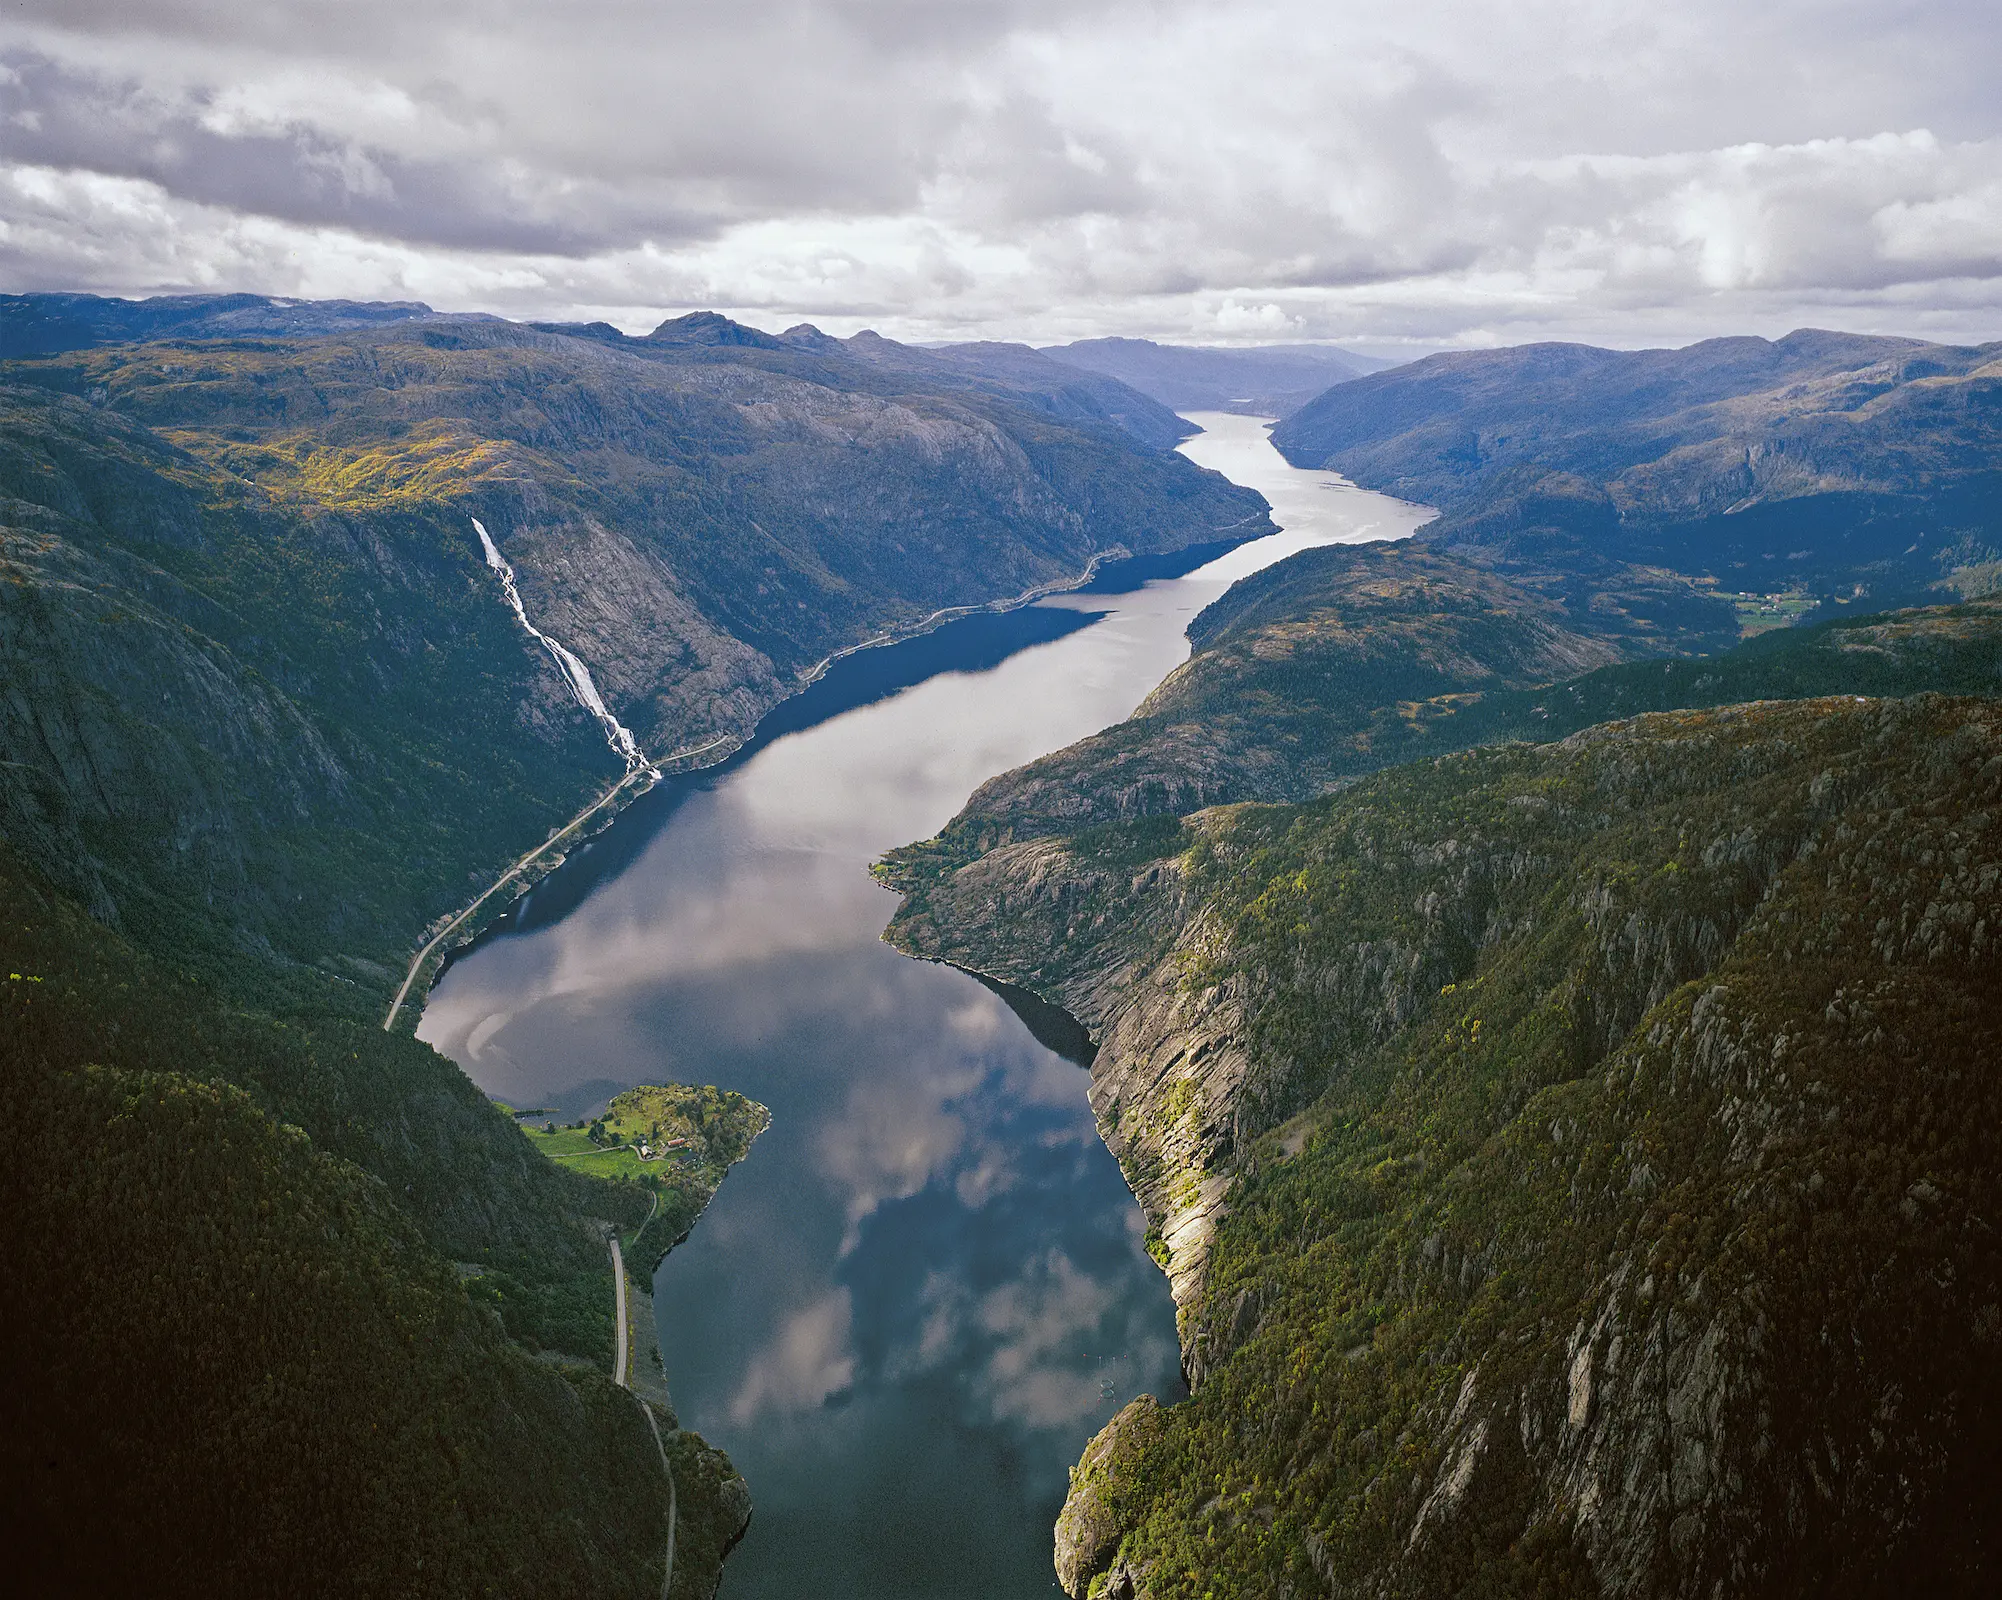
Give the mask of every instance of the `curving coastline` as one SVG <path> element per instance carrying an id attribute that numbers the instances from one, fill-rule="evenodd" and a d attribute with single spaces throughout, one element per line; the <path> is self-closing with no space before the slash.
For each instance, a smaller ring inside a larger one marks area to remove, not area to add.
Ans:
<path id="1" fill-rule="evenodd" d="M 462 909 L 431 924 L 424 944 L 416 951 L 383 1021 L 384 1031 L 394 1031 L 414 990 L 421 996 L 461 950 L 474 944 L 484 931 L 564 864 L 569 848 L 604 830 L 634 801 L 665 779 L 710 771 L 758 748 L 766 720 L 824 681 L 840 664 L 865 652 L 911 643 L 968 619 L 1019 611 L 1053 595 L 1091 590 L 1123 562 L 1146 563 L 1146 579 L 1174 576 L 1178 559 L 1192 566 L 1269 533 L 1265 519 L 1247 519 L 1241 536 L 1205 541 L 1178 551 L 1137 557 L 1121 544 L 1095 554 L 1080 574 L 982 604 L 942 608 L 906 629 L 887 631 L 827 655 L 800 676 L 791 690 L 765 707 L 749 732 L 730 733 L 653 758 L 635 746 L 626 773 L 547 838 L 518 859 Z M 821 721 L 851 707 L 838 703 L 829 707 Z M 407 1028 L 415 1029 L 422 1004 L 414 1007 Z M 782 730 L 793 733 L 813 723 L 805 722 Z M 511 887 L 504 900 L 494 898 Z"/>

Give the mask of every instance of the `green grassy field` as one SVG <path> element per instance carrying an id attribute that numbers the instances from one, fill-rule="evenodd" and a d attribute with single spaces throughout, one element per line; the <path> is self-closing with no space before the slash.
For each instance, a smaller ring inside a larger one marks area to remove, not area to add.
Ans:
<path id="1" fill-rule="evenodd" d="M 1797 589 L 1776 593 L 1730 593 L 1722 596 L 1733 604 L 1738 620 L 1741 636 L 1747 638 L 1776 629 L 1793 626 L 1819 605 L 1818 600 L 1804 591 Z"/>
<path id="2" fill-rule="evenodd" d="M 657 1119 L 649 1117 L 643 1125 L 630 1114 L 621 1119 L 612 1111 L 596 1123 L 558 1125 L 531 1115 L 523 1116 L 503 1104 L 502 1109 L 514 1115 L 533 1145 L 550 1159 L 567 1168 L 593 1176 L 647 1182 L 652 1186 L 682 1176 L 708 1164 L 707 1142 L 693 1126 L 666 1128 L 656 1137 L 651 1131 Z M 602 1128 L 602 1141 L 592 1138 L 592 1127 Z M 638 1149 L 643 1142 L 651 1153 L 643 1158 Z M 670 1089 L 654 1087 L 654 1095 L 669 1093 Z M 670 1141 L 679 1141 L 671 1148 L 658 1148 Z"/>
<path id="3" fill-rule="evenodd" d="M 532 1144 L 556 1164 L 593 1177 L 631 1180 L 657 1192 L 658 1201 L 648 1222 L 626 1240 L 629 1266 L 645 1281 L 671 1244 L 684 1234 L 714 1194 L 730 1167 L 743 1158 L 771 1118 L 766 1108 L 738 1094 L 712 1086 L 652 1085 L 635 1087 L 614 1099 L 601 1117 L 587 1124 L 557 1124 L 530 1114 L 517 1120 Z"/>
<path id="4" fill-rule="evenodd" d="M 532 1143 L 548 1157 L 569 1169 L 598 1177 L 659 1182 L 667 1175 L 677 1174 L 688 1159 L 679 1151 L 670 1151 L 664 1160 L 645 1160 L 629 1145 L 602 1147 L 592 1141 L 587 1130 L 565 1125 L 546 1133 L 542 1127 L 525 1121 L 522 1125 Z"/>
<path id="5" fill-rule="evenodd" d="M 642 1161 L 636 1152 L 628 1147 L 602 1149 L 592 1144 L 585 1132 L 569 1128 L 560 1128 L 552 1134 L 528 1128 L 532 1142 L 554 1161 L 573 1170 L 601 1177 L 641 1180 L 650 1175 L 658 1176 L 663 1163 Z"/>

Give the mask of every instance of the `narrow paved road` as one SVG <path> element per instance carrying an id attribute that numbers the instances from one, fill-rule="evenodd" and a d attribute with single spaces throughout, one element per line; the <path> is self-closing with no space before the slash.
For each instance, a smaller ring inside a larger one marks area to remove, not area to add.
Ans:
<path id="1" fill-rule="evenodd" d="M 608 1236 L 615 1281 L 617 1321 L 613 1378 L 616 1384 L 629 1390 L 629 1343 L 627 1290 L 623 1265 L 622 1248 L 616 1231 L 611 1231 Z"/>
<path id="2" fill-rule="evenodd" d="M 616 1289 L 617 1326 L 615 1343 L 614 1382 L 630 1393 L 629 1368 L 628 1300 L 621 1244 L 615 1229 L 608 1229 L 607 1235 Z M 672 1471 L 652 1408 L 645 1399 L 635 1394 L 655 1439 L 670 1496 L 670 1520 L 661 1600 L 668 1600 L 672 1579 L 678 1518 L 677 1495 Z"/>
<path id="3" fill-rule="evenodd" d="M 483 904 L 543 856 L 573 837 L 581 826 L 641 778 L 658 775 L 654 768 L 702 754 L 733 737 L 725 734 L 702 745 L 684 748 L 662 758 L 660 762 L 631 771 L 542 843 L 519 858 L 477 898 L 452 918 L 416 953 L 383 1022 L 384 1031 L 391 1031 L 425 964 L 443 941 L 459 929 Z"/>

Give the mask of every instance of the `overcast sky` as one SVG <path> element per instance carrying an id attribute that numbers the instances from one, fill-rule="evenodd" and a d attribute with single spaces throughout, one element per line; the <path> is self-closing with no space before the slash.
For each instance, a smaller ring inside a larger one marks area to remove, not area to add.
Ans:
<path id="1" fill-rule="evenodd" d="M 1566 337 L 1628 346 L 1817 325 L 1981 341 L 2002 337 L 2002 11 L 1996 0 L 1399 0 L 1197 4 L 1173 0 L 187 0 L 15 0 L 0 27 L 0 288 L 239 289 L 294 296 L 422 299 L 442 309 L 607 319 L 640 331 L 668 313 L 713 306 L 770 329 L 808 319 L 837 334 L 870 325 L 896 337 L 1064 339 L 1118 332 L 1194 343 L 1334 340 L 1369 349 Z"/>

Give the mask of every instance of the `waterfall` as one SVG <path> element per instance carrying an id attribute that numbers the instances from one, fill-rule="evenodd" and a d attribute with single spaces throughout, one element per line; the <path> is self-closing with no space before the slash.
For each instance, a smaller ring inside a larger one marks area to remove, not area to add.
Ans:
<path id="1" fill-rule="evenodd" d="M 624 759 L 630 771 L 649 766 L 632 733 L 610 711 L 596 687 L 588 667 L 562 643 L 542 632 L 528 619 L 516 585 L 515 574 L 480 521 L 475 517 L 471 522 L 481 542 L 488 567 L 499 575 L 503 591 L 522 627 L 551 653 L 578 703 L 599 721 L 612 748 Z"/>

